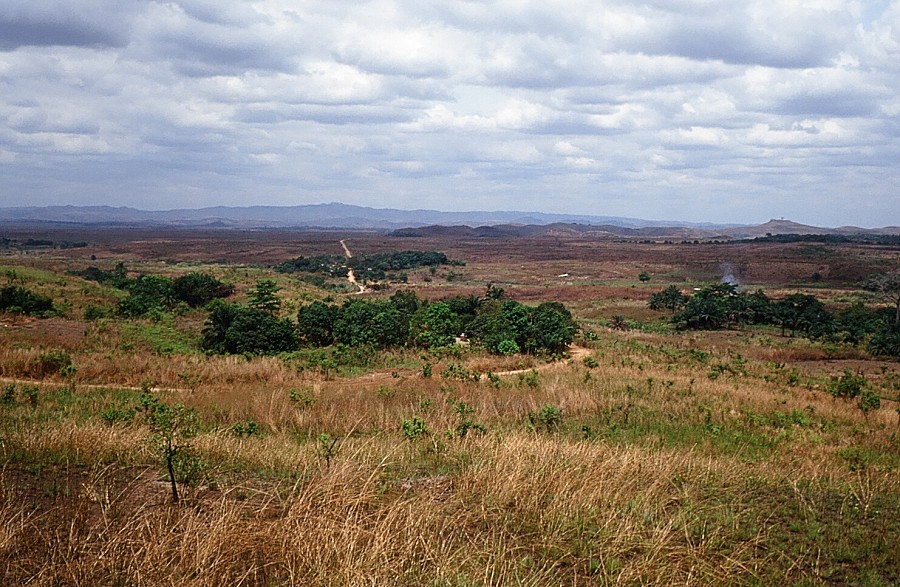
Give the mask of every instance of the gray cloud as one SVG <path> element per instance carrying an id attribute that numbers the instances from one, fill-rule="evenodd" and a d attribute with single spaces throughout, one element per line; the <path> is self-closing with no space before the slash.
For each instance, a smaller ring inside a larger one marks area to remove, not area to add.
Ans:
<path id="1" fill-rule="evenodd" d="M 335 1 L 299 4 L 289 0 L 97 1 L 74 7 L 71 2 L 7 0 L 0 8 L 0 206 L 31 204 L 112 204 L 154 208 L 254 203 L 280 205 L 338 200 L 376 206 L 433 207 L 451 210 L 506 207 L 693 220 L 761 221 L 780 216 L 825 224 L 900 225 L 900 141 L 900 2 L 862 4 L 849 0 L 753 0 L 739 4 L 717 0 L 547 0 L 432 3 L 413 0 Z"/>

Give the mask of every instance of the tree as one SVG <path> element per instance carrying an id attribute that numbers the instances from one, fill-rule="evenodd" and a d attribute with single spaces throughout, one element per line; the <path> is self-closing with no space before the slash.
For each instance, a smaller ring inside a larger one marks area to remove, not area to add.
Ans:
<path id="1" fill-rule="evenodd" d="M 192 272 L 175 278 L 172 282 L 172 289 L 176 298 L 195 308 L 203 306 L 214 299 L 227 297 L 233 293 L 234 288 L 221 282 L 209 274 L 198 272 Z"/>
<path id="2" fill-rule="evenodd" d="M 328 346 L 334 342 L 333 332 L 334 324 L 339 312 L 339 308 L 335 306 L 326 304 L 320 301 L 316 301 L 310 304 L 303 306 L 298 310 L 298 322 L 297 331 L 301 340 L 316 346 Z"/>
<path id="3" fill-rule="evenodd" d="M 690 298 L 682 293 L 675 285 L 671 285 L 666 288 L 652 295 L 649 302 L 649 309 L 656 310 L 667 309 L 673 312 L 685 306 Z"/>
<path id="4" fill-rule="evenodd" d="M 280 289 L 274 280 L 270 279 L 257 280 L 256 287 L 249 290 L 248 293 L 250 299 L 249 303 L 250 307 L 267 313 L 273 316 L 277 314 L 281 307 L 281 301 L 276 294 Z"/>
<path id="5" fill-rule="evenodd" d="M 190 439 L 196 435 L 198 430 L 198 418 L 196 412 L 179 404 L 170 405 L 161 402 L 149 392 L 146 388 L 141 396 L 140 401 L 151 430 L 151 440 L 154 450 L 162 459 L 165 465 L 169 476 L 172 498 L 173 503 L 179 502 L 176 473 L 177 466 L 188 457 L 191 448 Z"/>
<path id="6" fill-rule="evenodd" d="M 734 322 L 733 301 L 738 295 L 736 286 L 729 284 L 718 284 L 701 289 L 693 295 L 681 311 L 672 316 L 672 320 L 684 328 L 712 330 L 720 329 Z"/>
<path id="7" fill-rule="evenodd" d="M 128 296 L 119 303 L 118 310 L 121 315 L 132 317 L 140 316 L 155 311 L 164 311 L 172 309 L 175 305 L 176 301 L 171 279 L 165 276 L 141 275 L 135 279 L 125 282 L 124 289 L 128 292 Z"/>
<path id="8" fill-rule="evenodd" d="M 448 346 L 454 343 L 458 334 L 459 324 L 458 317 L 446 302 L 438 301 L 430 304 L 416 313 L 411 322 L 411 334 L 417 343 L 430 348 L 436 348 Z"/>
<path id="9" fill-rule="evenodd" d="M 864 286 L 868 289 L 879 294 L 884 299 L 894 304 L 894 326 L 900 326 L 900 269 L 895 269 L 888 272 L 870 277 Z"/>
<path id="10" fill-rule="evenodd" d="M 333 334 L 334 342 L 352 346 L 374 345 L 377 341 L 371 327 L 372 321 L 379 309 L 375 304 L 359 299 L 347 300 L 340 309 L 334 321 Z"/>
<path id="11" fill-rule="evenodd" d="M 233 354 L 273 354 L 295 350 L 297 343 L 294 325 L 290 320 L 278 318 L 262 310 L 221 302 L 214 302 L 202 333 L 201 348 L 210 352 Z"/>
<path id="12" fill-rule="evenodd" d="M 571 314 L 565 306 L 558 302 L 546 302 L 531 310 L 529 318 L 530 323 L 526 337 L 525 349 L 532 352 L 547 351 L 558 354 L 564 352 L 573 341 L 577 326 Z"/>
<path id="13" fill-rule="evenodd" d="M 520 349 L 524 340 L 522 329 L 527 325 L 527 313 L 520 303 L 513 300 L 502 301 L 491 299 L 481 304 L 477 314 L 467 327 L 467 332 L 490 352 L 504 354 L 499 346 L 505 341 L 511 341 Z M 510 348 L 507 344 L 506 348 Z"/>
<path id="14" fill-rule="evenodd" d="M 638 275 L 639 279 L 642 283 L 646 283 L 650 281 L 651 280 L 651 276 L 646 272 L 642 272 Z"/>
<path id="15" fill-rule="evenodd" d="M 813 296 L 806 294 L 791 294 L 773 304 L 773 312 L 774 318 L 781 327 L 784 335 L 786 329 L 790 329 L 792 334 L 800 331 L 812 336 L 819 336 L 830 333 L 832 329 L 832 317 L 821 302 Z"/>
<path id="16" fill-rule="evenodd" d="M 862 302 L 858 302 L 837 312 L 834 319 L 834 330 L 837 336 L 850 344 L 858 345 L 869 335 L 877 331 L 881 323 L 878 312 L 865 306 Z"/>

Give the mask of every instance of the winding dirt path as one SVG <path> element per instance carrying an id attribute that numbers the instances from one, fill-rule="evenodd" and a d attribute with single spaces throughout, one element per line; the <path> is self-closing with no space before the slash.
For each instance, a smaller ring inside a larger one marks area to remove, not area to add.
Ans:
<path id="1" fill-rule="evenodd" d="M 347 278 L 350 283 L 358 288 L 357 294 L 361 294 L 367 291 L 366 287 L 358 282 L 352 269 L 348 267 L 348 274 Z M 348 259 L 352 258 L 353 256 L 350 250 L 345 241 L 342 239 L 339 241 L 344 251 L 345 255 Z"/>

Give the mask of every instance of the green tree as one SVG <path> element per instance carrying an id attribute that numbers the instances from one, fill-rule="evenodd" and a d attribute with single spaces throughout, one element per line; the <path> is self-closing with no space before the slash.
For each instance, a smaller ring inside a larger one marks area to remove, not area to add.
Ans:
<path id="1" fill-rule="evenodd" d="M 862 302 L 858 302 L 837 312 L 834 317 L 834 329 L 836 336 L 853 345 L 858 345 L 870 335 L 878 331 L 881 321 L 878 312 L 865 306 Z"/>
<path id="2" fill-rule="evenodd" d="M 141 316 L 154 311 L 165 311 L 170 310 L 176 305 L 176 298 L 171 279 L 165 276 L 147 275 L 141 275 L 135 279 L 128 281 L 123 288 L 129 295 L 119 303 L 118 310 L 121 315 L 131 317 Z"/>
<path id="3" fill-rule="evenodd" d="M 459 322 L 458 317 L 446 302 L 438 301 L 430 304 L 416 313 L 413 317 L 411 324 L 411 335 L 418 344 L 431 348 L 437 348 L 451 345 L 455 342 L 455 338 L 459 333 Z"/>
<path id="4" fill-rule="evenodd" d="M 652 295 L 649 301 L 649 308 L 653 310 L 658 310 L 667 309 L 673 312 L 685 306 L 690 298 L 682 293 L 675 285 L 671 285 L 666 288 Z"/>
<path id="5" fill-rule="evenodd" d="M 208 318 L 204 326 L 201 341 L 201 348 L 210 352 L 233 354 L 273 354 L 292 351 L 297 347 L 295 328 L 290 320 L 277 318 L 267 312 L 254 308 L 217 302 L 213 304 Z"/>
<path id="6" fill-rule="evenodd" d="M 806 294 L 791 294 L 773 304 L 774 318 L 781 327 L 784 335 L 786 328 L 790 330 L 792 335 L 799 331 L 812 336 L 819 336 L 831 332 L 832 316 L 827 311 L 821 301 L 813 296 Z"/>
<path id="7" fill-rule="evenodd" d="M 373 319 L 378 312 L 376 305 L 361 299 L 347 300 L 339 310 L 334 322 L 333 335 L 335 342 L 351 346 L 359 346 L 374 345 L 377 339 L 371 327 Z"/>
<path id="8" fill-rule="evenodd" d="M 195 308 L 203 306 L 214 299 L 227 297 L 233 293 L 234 288 L 223 283 L 211 275 L 199 272 L 192 272 L 175 278 L 172 282 L 172 290 L 176 298 Z"/>
<path id="9" fill-rule="evenodd" d="M 491 353 L 503 354 L 500 348 L 501 343 L 508 341 L 514 342 L 521 350 L 525 342 L 525 332 L 528 326 L 528 310 L 518 302 L 513 300 L 497 300 L 491 299 L 482 303 L 475 318 L 467 326 L 468 332 L 474 339 Z"/>
<path id="10" fill-rule="evenodd" d="M 738 296 L 736 287 L 730 284 L 718 284 L 701 289 L 693 295 L 682 310 L 674 315 L 672 319 L 683 328 L 710 330 L 721 329 L 731 324 L 733 320 L 732 305 L 732 299 Z"/>
<path id="11" fill-rule="evenodd" d="M 199 421 L 196 412 L 180 404 L 165 404 L 151 394 L 145 388 L 140 401 L 150 427 L 151 435 L 151 442 L 154 450 L 162 459 L 166 467 L 170 482 L 172 501 L 177 503 L 179 499 L 176 472 L 178 465 L 190 457 L 191 439 L 197 434 Z"/>
<path id="12" fill-rule="evenodd" d="M 334 342 L 333 330 L 335 321 L 339 313 L 339 308 L 335 306 L 326 304 L 320 301 L 316 301 L 301 307 L 298 311 L 298 322 L 297 331 L 301 340 L 316 346 L 328 346 Z"/>
<path id="13" fill-rule="evenodd" d="M 548 351 L 552 353 L 563 353 L 573 341 L 577 326 L 571 314 L 565 306 L 558 302 L 545 302 L 530 311 L 528 328 L 526 334 L 526 343 L 524 347 L 527 351 L 533 352 Z"/>
<path id="14" fill-rule="evenodd" d="M 277 294 L 280 290 L 274 279 L 262 279 L 257 281 L 255 288 L 251 288 L 248 292 L 250 307 L 267 313 L 274 316 L 278 313 L 281 307 L 281 301 Z"/>

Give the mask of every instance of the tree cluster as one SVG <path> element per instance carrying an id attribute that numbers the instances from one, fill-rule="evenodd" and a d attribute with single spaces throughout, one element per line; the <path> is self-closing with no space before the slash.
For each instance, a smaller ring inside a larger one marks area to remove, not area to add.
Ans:
<path id="1" fill-rule="evenodd" d="M 347 258 L 334 255 L 326 255 L 311 257 L 299 257 L 283 262 L 275 267 L 276 271 L 287 273 L 301 272 L 319 274 L 335 278 L 346 277 L 349 269 L 353 270 L 357 279 L 361 281 L 402 281 L 400 272 L 421 267 L 435 267 L 443 265 L 464 265 L 464 262 L 449 260 L 445 253 L 434 251 L 409 251 L 384 252 Z"/>
<path id="2" fill-rule="evenodd" d="M 413 291 L 399 291 L 387 299 L 349 299 L 340 305 L 318 301 L 302 306 L 297 313 L 297 324 L 258 308 L 220 303 L 214 306 L 204 328 L 202 346 L 210 352 L 268 354 L 294 350 L 301 345 L 315 347 L 338 345 L 384 349 L 402 347 L 440 348 L 455 344 L 458 336 L 467 335 L 471 343 L 481 345 L 491 353 L 563 353 L 573 340 L 577 327 L 568 309 L 560 303 L 550 302 L 531 307 L 502 297 L 502 289 L 490 288 L 487 296 L 457 296 L 431 302 L 419 299 Z"/>
<path id="3" fill-rule="evenodd" d="M 372 300 L 352 299 L 341 305 L 314 302 L 301 308 L 298 313 L 298 334 L 302 342 L 315 346 L 326 346 L 331 344 L 370 345 L 381 348 L 408 346 L 434 348 L 452 345 L 458 336 L 466 334 L 472 343 L 481 345 L 492 353 L 511 354 L 516 352 L 539 353 L 559 353 L 564 351 L 572 341 L 577 327 L 568 309 L 558 302 L 547 302 L 533 308 L 496 295 L 498 288 L 489 288 L 486 297 L 458 296 L 432 302 L 421 300 L 412 291 L 400 291 L 387 300 Z"/>
<path id="4" fill-rule="evenodd" d="M 173 278 L 151 275 L 142 275 L 129 279 L 124 263 L 118 263 L 113 270 L 103 270 L 92 266 L 74 274 L 84 278 L 128 292 L 127 297 L 120 301 L 118 308 L 119 315 L 132 317 L 141 316 L 154 311 L 170 311 L 182 302 L 192 308 L 202 307 L 215 299 L 229 297 L 235 289 L 206 273 L 193 272 Z"/>
<path id="5" fill-rule="evenodd" d="M 732 284 L 719 284 L 702 288 L 689 297 L 684 295 L 674 285 L 652 295 L 648 306 L 655 310 L 667 309 L 673 311 L 672 321 L 681 329 L 713 330 L 753 324 L 772 325 L 780 328 L 783 334 L 800 335 L 815 339 L 824 339 L 858 345 L 867 342 L 869 350 L 876 354 L 900 356 L 900 278 L 893 274 L 886 274 L 869 279 L 867 287 L 892 303 L 893 308 L 873 308 L 857 303 L 834 312 L 829 311 L 821 301 L 812 295 L 795 293 L 776 300 L 770 299 L 761 289 L 753 292 L 741 291 Z"/>

